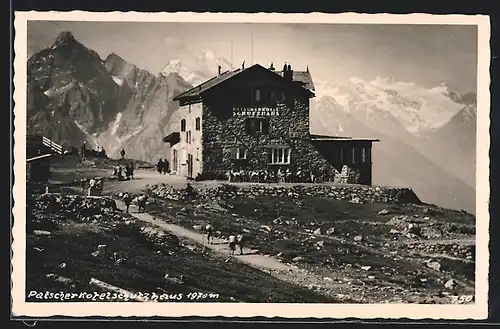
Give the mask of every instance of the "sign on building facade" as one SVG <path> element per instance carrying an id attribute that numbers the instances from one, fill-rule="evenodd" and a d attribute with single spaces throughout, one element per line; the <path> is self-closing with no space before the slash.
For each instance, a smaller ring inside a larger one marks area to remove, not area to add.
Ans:
<path id="1" fill-rule="evenodd" d="M 233 108 L 233 114 L 236 116 L 263 117 L 261 116 L 278 116 L 281 114 L 280 113 L 279 109 L 275 108 L 266 107 L 248 108 L 243 108 L 239 107 L 237 108 Z"/>

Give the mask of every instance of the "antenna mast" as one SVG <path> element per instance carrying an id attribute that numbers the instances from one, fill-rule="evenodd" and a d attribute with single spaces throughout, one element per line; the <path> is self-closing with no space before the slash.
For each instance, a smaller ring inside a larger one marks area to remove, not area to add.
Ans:
<path id="1" fill-rule="evenodd" d="M 230 47 L 230 57 L 231 55 L 230 63 L 231 67 L 230 68 L 232 72 L 233 68 L 233 40 L 231 40 Z"/>
<path id="2" fill-rule="evenodd" d="M 254 65 L 253 57 L 254 55 L 254 34 L 252 29 L 251 34 L 251 65 Z"/>

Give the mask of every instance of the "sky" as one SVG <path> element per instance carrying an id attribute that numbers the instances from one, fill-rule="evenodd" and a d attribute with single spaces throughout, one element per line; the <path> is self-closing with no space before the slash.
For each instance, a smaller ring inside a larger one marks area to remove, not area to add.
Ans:
<path id="1" fill-rule="evenodd" d="M 208 50 L 232 62 L 234 67 L 240 67 L 244 60 L 247 64 L 258 63 L 267 67 L 272 61 L 275 67 L 281 68 L 284 62 L 290 62 L 294 70 L 305 70 L 308 66 L 313 79 L 337 85 L 345 84 L 353 77 L 369 80 L 390 77 L 400 81 L 411 82 L 431 88 L 445 82 L 459 92 L 476 91 L 477 78 L 477 27 L 472 25 L 393 25 L 371 24 L 310 24 L 191 23 L 93 22 L 28 21 L 28 56 L 51 45 L 62 30 L 71 31 L 76 39 L 99 54 L 103 58 L 114 52 L 129 62 L 152 73 L 158 74 L 169 60 L 178 59 L 186 62 L 195 54 Z"/>

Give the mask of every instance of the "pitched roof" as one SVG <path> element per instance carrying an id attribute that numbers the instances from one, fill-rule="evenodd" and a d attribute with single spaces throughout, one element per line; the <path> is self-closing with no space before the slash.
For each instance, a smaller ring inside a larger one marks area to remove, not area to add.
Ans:
<path id="1" fill-rule="evenodd" d="M 53 155 L 51 154 L 46 154 L 42 155 L 36 156 L 25 160 L 28 162 L 36 161 L 39 160 L 51 157 Z"/>
<path id="2" fill-rule="evenodd" d="M 296 81 L 301 83 L 304 88 L 314 91 L 315 89 L 311 74 L 307 71 L 293 71 L 293 81 Z M 283 76 L 283 71 L 275 71 L 275 73 L 279 74 L 279 75 Z"/>
<path id="3" fill-rule="evenodd" d="M 266 70 L 270 72 L 274 72 L 283 77 L 283 71 L 272 71 L 265 68 L 259 64 L 255 64 L 247 68 L 241 69 L 237 69 L 233 71 L 228 71 L 224 72 L 219 75 L 212 78 L 178 95 L 173 98 L 174 101 L 187 97 L 193 97 L 200 96 L 204 92 L 237 75 L 245 71 L 259 67 Z M 304 88 L 309 91 L 313 91 L 314 87 L 311 76 L 309 72 L 294 71 L 293 76 L 293 81 L 300 82 L 300 86 Z"/>
<path id="4" fill-rule="evenodd" d="M 232 71 L 228 71 L 224 72 L 219 75 L 212 78 L 180 94 L 173 98 L 174 101 L 179 100 L 180 98 L 197 96 L 209 89 L 234 76 L 249 68 L 245 69 L 239 69 Z"/>

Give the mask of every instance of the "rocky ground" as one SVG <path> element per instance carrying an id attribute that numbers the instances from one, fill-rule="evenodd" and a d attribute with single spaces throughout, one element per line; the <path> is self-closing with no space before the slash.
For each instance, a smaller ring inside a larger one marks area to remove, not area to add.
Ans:
<path id="1" fill-rule="evenodd" d="M 151 203 L 149 211 L 166 221 L 178 224 L 191 229 L 198 229 L 210 221 L 216 228 L 217 234 L 223 239 L 232 233 L 245 232 L 249 239 L 249 248 L 256 249 L 261 253 L 322 276 L 325 282 L 310 282 L 310 289 L 328 286 L 336 290 L 337 294 L 363 302 L 394 302 L 447 303 L 456 295 L 473 294 L 475 270 L 475 217 L 467 213 L 449 210 L 429 205 L 371 203 L 361 204 L 306 195 L 300 198 L 292 196 L 262 196 L 233 194 L 216 198 L 200 198 L 187 206 L 170 187 L 161 185 L 148 188 L 149 194 L 163 196 Z"/>
<path id="2" fill-rule="evenodd" d="M 201 246 L 158 229 L 118 210 L 113 199 L 76 196 L 61 196 L 53 194 L 43 194 L 29 199 L 27 210 L 27 266 L 26 289 L 30 301 L 62 301 L 55 298 L 44 298 L 39 293 L 53 292 L 76 293 L 69 301 L 103 301 L 87 299 L 95 293 L 105 293 L 111 290 L 91 284 L 92 279 L 135 293 L 144 293 L 143 298 L 154 298 L 158 301 L 265 302 L 336 302 L 332 298 L 283 282 L 268 274 L 252 267 L 236 263 L 235 259 L 218 257 Z M 128 301 L 112 295 L 105 300 L 114 301 Z M 99 255 L 99 245 L 105 245 L 106 252 L 104 256 Z M 79 295 L 82 291 L 89 295 Z"/>
<path id="3" fill-rule="evenodd" d="M 198 197 L 189 204 L 182 200 L 182 189 L 186 183 L 168 176 L 161 176 L 152 170 L 138 170 L 135 180 L 118 182 L 108 178 L 111 172 L 107 166 L 84 165 L 76 168 L 55 167 L 49 188 L 52 193 L 85 194 L 76 184 L 81 177 L 106 177 L 104 195 L 116 198 L 123 191 L 150 194 L 148 212 L 157 218 L 156 224 L 143 222 L 116 209 L 109 198 L 84 198 L 80 196 L 57 198 L 51 194 L 29 199 L 28 207 L 27 264 L 27 291 L 39 289 L 100 290 L 88 282 L 94 278 L 131 291 L 172 292 L 204 291 L 218 294 L 218 301 L 232 300 L 239 301 L 379 303 L 452 303 L 457 296 L 474 295 L 475 255 L 475 217 L 463 211 L 454 211 L 420 203 L 409 189 L 367 188 L 352 186 L 253 186 L 215 182 L 193 182 Z M 245 258 L 246 263 L 211 251 L 196 241 L 173 235 L 158 227 L 160 222 L 176 224 L 197 233 L 208 221 L 215 226 L 217 236 L 223 241 L 232 233 L 244 232 L 248 239 L 248 247 L 256 251 L 258 255 L 283 264 L 289 271 L 274 271 L 252 266 L 251 257 Z M 109 252 L 107 259 L 96 256 L 99 244 L 105 244 Z M 41 186 L 27 194 L 44 192 Z M 165 183 L 145 186 L 154 182 Z M 96 202 L 104 202 L 98 208 Z"/>

